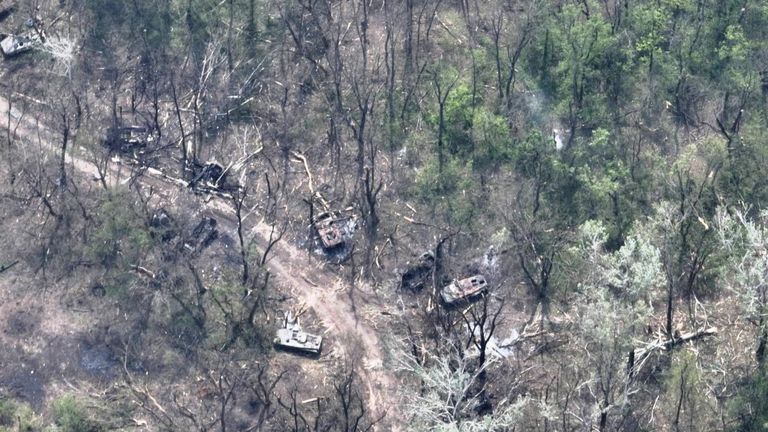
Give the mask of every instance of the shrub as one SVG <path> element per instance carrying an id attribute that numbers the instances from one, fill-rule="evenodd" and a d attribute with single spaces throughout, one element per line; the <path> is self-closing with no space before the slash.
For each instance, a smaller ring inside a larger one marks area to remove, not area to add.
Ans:
<path id="1" fill-rule="evenodd" d="M 66 395 L 54 401 L 53 406 L 53 415 L 55 423 L 64 432 L 99 432 L 103 429 L 86 415 L 86 408 L 72 396 Z"/>

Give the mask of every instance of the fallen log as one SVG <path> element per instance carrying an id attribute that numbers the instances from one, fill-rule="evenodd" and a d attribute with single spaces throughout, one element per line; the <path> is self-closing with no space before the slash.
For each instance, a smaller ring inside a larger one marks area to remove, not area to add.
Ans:
<path id="1" fill-rule="evenodd" d="M 641 368 L 646 359 L 655 351 L 660 350 L 669 350 L 675 347 L 707 336 L 712 336 L 718 333 L 717 327 L 709 327 L 711 328 L 701 329 L 696 331 L 683 333 L 676 333 L 673 337 L 664 340 L 660 339 L 650 342 L 645 347 L 635 349 L 629 352 L 627 368 L 630 376 Z"/>

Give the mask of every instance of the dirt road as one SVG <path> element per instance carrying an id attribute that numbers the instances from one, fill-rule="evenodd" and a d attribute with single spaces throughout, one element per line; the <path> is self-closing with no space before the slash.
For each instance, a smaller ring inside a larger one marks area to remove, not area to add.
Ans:
<path id="1" fill-rule="evenodd" d="M 270 253 L 267 265 L 274 278 L 291 287 L 294 296 L 313 310 L 322 319 L 326 329 L 339 337 L 334 338 L 336 346 L 331 347 L 342 355 L 359 356 L 362 362 L 356 362 L 361 382 L 366 386 L 368 408 L 375 418 L 386 413 L 387 420 L 380 429 L 399 431 L 402 427 L 392 423 L 399 417 L 394 413 L 398 404 L 397 393 L 397 380 L 394 374 L 384 368 L 383 360 L 385 356 L 381 336 L 375 328 L 373 323 L 365 318 L 366 312 L 377 307 L 376 302 L 369 297 L 370 291 L 363 286 L 349 286 L 315 260 L 315 265 L 308 267 L 306 251 L 302 251 L 287 242 L 282 241 L 277 243 Z M 6 129 L 10 118 L 10 131 L 30 142 L 46 148 L 56 158 L 60 153 L 54 132 L 13 108 L 8 116 L 9 106 L 7 99 L 0 98 L 0 116 Z M 236 228 L 234 210 L 226 200 L 214 197 L 206 205 L 210 210 L 226 216 L 219 227 L 234 232 Z M 265 245 L 272 227 L 262 221 L 250 222 L 259 216 L 252 212 L 245 224 L 249 232 L 261 240 L 259 244 Z M 98 178 L 100 173 L 93 163 L 81 158 L 67 155 L 67 165 L 90 178 Z M 156 170 L 148 170 L 141 182 L 151 182 L 153 187 L 165 184 L 169 190 L 178 188 L 178 182 L 171 182 Z M 127 168 L 114 158 L 107 168 L 106 184 L 116 184 Z"/>

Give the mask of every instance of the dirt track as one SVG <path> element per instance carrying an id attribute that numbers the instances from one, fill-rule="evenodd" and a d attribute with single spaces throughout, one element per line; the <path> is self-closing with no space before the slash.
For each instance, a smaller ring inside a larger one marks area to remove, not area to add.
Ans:
<path id="1" fill-rule="evenodd" d="M 276 244 L 270 253 L 267 265 L 274 277 L 292 289 L 292 294 L 321 317 L 327 330 L 340 337 L 334 338 L 336 346 L 330 347 L 343 356 L 362 357 L 356 362 L 360 378 L 367 388 L 367 406 L 375 419 L 387 412 L 386 430 L 400 430 L 399 425 L 392 424 L 391 420 L 399 418 L 394 411 L 398 404 L 397 393 L 397 378 L 383 366 L 384 351 L 381 337 L 371 322 L 364 317 L 371 308 L 378 309 L 365 286 L 351 287 L 325 268 L 315 259 L 314 265 L 307 266 L 307 253 L 282 240 Z M 17 135 L 45 147 L 57 156 L 61 150 L 52 144 L 53 133 L 29 117 L 25 117 L 14 109 L 11 113 L 11 131 Z M 234 209 L 223 199 L 215 198 L 208 202 L 209 210 L 224 216 L 220 228 L 235 232 Z M 99 172 L 93 163 L 80 158 L 67 156 L 67 164 L 89 178 L 99 178 Z M 262 221 L 251 223 L 245 222 L 249 232 L 261 240 L 260 244 L 265 245 L 272 227 Z M 155 188 L 164 183 L 169 190 L 179 188 L 151 170 L 139 181 L 151 183 Z M 117 160 L 113 160 L 108 168 L 107 184 L 113 184 L 119 181 L 120 173 L 127 171 Z M 0 97 L 0 119 L 8 119 L 9 104 L 6 99 Z M 253 213 L 249 216 L 254 219 L 258 216 Z"/>

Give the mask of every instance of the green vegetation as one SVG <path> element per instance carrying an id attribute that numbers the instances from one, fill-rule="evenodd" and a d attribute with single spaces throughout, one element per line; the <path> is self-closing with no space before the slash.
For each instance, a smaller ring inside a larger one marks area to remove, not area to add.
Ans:
<path id="1" fill-rule="evenodd" d="M 5 432 L 34 432 L 41 431 L 40 423 L 39 419 L 28 405 L 10 399 L 0 398 L 0 431 Z"/>
<path id="2" fill-rule="evenodd" d="M 62 432 L 97 432 L 105 430 L 101 427 L 89 417 L 88 408 L 80 401 L 73 396 L 65 395 L 53 401 L 52 410 L 53 420 Z"/>

